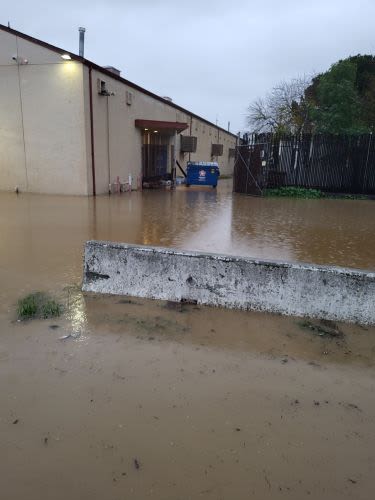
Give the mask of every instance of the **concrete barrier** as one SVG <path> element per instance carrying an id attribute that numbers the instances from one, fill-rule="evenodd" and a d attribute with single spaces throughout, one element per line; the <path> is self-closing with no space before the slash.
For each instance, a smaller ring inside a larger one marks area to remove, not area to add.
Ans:
<path id="1" fill-rule="evenodd" d="M 214 306 L 271 312 L 297 316 L 305 316 L 366 324 L 375 324 L 375 273 L 335 267 L 265 261 L 250 258 L 211 254 L 171 249 L 104 242 L 88 241 L 85 248 L 83 290 L 96 293 L 124 295 L 175 301 L 185 300 Z"/>

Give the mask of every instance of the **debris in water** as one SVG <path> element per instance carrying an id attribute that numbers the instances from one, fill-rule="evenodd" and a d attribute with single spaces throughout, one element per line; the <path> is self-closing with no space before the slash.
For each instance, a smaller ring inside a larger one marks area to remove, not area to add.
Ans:
<path id="1" fill-rule="evenodd" d="M 65 335 L 61 337 L 59 337 L 59 340 L 66 340 L 74 336 L 70 335 L 72 334 L 68 334 L 66 335 Z"/>
<path id="2" fill-rule="evenodd" d="M 53 325 L 49 325 L 49 328 L 53 330 L 60 328 L 60 326 L 56 324 L 51 324 Z"/>
<path id="3" fill-rule="evenodd" d="M 139 470 L 140 468 L 140 464 L 138 460 L 136 459 L 138 458 L 134 458 L 134 465 L 135 469 Z"/>
<path id="4" fill-rule="evenodd" d="M 68 334 L 58 338 L 60 339 L 58 340 L 66 340 L 72 338 L 72 339 L 76 339 L 80 336 L 79 332 L 78 334 Z"/>
<path id="5" fill-rule="evenodd" d="M 353 479 L 349 478 L 348 477 L 348 481 L 352 483 L 353 484 L 357 484 L 357 481 Z"/>
<path id="6" fill-rule="evenodd" d="M 142 304 L 131 299 L 126 299 L 126 298 L 124 299 L 119 299 L 121 300 L 117 301 L 117 304 L 127 304 L 138 305 L 142 305 Z"/>
<path id="7" fill-rule="evenodd" d="M 318 322 L 306 321 L 300 322 L 299 325 L 303 328 L 312 330 L 315 334 L 321 337 L 336 338 L 341 338 L 345 335 L 343 333 L 334 322 L 327 320 L 321 320 Z"/>
<path id="8" fill-rule="evenodd" d="M 359 408 L 356 404 L 350 403 L 343 403 L 339 402 L 339 405 L 343 405 L 345 408 L 357 410 L 357 411 L 362 412 L 361 408 Z"/>
<path id="9" fill-rule="evenodd" d="M 262 472 L 264 473 L 264 477 L 265 481 L 267 484 L 269 489 L 271 489 L 271 484 L 265 470 Z"/>
<path id="10" fill-rule="evenodd" d="M 14 425 L 18 424 L 19 420 L 20 419 L 16 419 L 11 423 Z"/>
<path id="11" fill-rule="evenodd" d="M 320 368 L 321 366 L 320 364 L 314 361 L 311 361 L 307 363 L 311 366 L 312 366 Z"/>

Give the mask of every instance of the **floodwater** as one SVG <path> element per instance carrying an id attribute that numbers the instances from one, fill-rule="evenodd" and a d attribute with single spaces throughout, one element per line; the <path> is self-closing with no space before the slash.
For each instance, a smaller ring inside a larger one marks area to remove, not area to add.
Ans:
<path id="1" fill-rule="evenodd" d="M 86 239 L 103 239 L 280 259 L 375 269 L 375 239 L 374 202 L 358 200 L 266 200 L 231 195 L 229 181 L 217 191 L 180 188 L 177 192 L 146 192 L 94 199 L 0 193 L 0 499 L 114 500 L 154 498 L 158 500 L 217 499 L 345 499 L 368 500 L 373 498 L 375 466 L 375 328 L 339 324 L 340 337 L 321 337 L 296 318 L 115 297 L 83 296 L 79 289 L 82 272 L 82 249 Z M 53 320 L 15 321 L 15 308 L 18 298 L 33 290 L 47 290 L 65 305 L 63 317 Z"/>

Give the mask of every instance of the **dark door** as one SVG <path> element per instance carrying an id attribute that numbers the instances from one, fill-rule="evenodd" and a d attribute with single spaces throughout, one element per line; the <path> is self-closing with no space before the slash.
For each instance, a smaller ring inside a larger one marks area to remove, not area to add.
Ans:
<path id="1" fill-rule="evenodd" d="M 161 145 L 147 144 L 142 147 L 143 176 L 144 181 L 163 179 L 167 177 L 168 145 Z"/>

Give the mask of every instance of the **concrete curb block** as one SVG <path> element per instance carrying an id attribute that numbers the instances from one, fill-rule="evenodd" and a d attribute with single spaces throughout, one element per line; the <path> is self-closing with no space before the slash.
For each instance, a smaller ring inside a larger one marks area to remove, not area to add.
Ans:
<path id="1" fill-rule="evenodd" d="M 186 300 L 208 305 L 249 310 L 265 311 L 295 316 L 304 316 L 341 321 L 356 322 L 364 324 L 375 324 L 375 273 L 358 270 L 327 266 L 267 261 L 262 261 L 251 258 L 212 254 L 155 247 L 141 246 L 108 242 L 88 241 L 85 246 L 83 290 L 97 293 L 132 296 L 174 301 Z"/>

